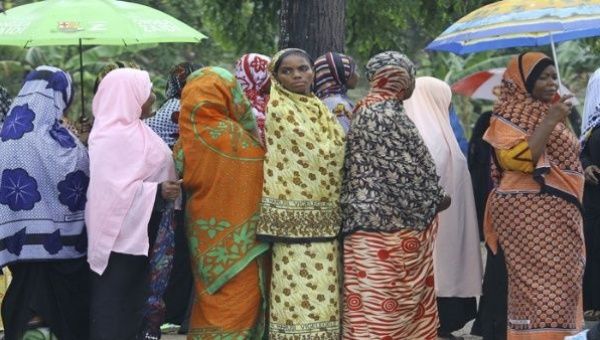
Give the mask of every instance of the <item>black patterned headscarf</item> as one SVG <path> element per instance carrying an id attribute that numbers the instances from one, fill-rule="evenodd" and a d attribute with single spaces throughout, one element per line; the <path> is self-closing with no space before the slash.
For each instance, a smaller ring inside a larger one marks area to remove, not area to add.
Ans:
<path id="1" fill-rule="evenodd" d="M 5 87 L 0 86 L 0 127 L 1 127 L 5 117 L 9 110 L 12 102 L 12 98 Z"/>
<path id="2" fill-rule="evenodd" d="M 177 98 L 177 99 L 181 98 L 181 93 L 184 86 L 185 86 L 187 77 L 196 70 L 198 70 L 204 66 L 201 64 L 196 64 L 187 62 L 183 62 L 174 66 L 169 72 L 169 78 L 167 82 L 165 93 L 167 99 Z"/>
<path id="3" fill-rule="evenodd" d="M 358 105 L 354 112 L 352 126 L 347 136 L 346 155 L 341 200 L 343 223 L 343 233 L 347 235 L 359 230 L 391 232 L 407 229 L 414 230 L 424 230 L 430 226 L 437 213 L 437 209 L 445 194 L 440 184 L 433 160 L 415 125 L 405 113 L 402 101 L 409 97 L 414 86 L 414 64 L 400 52 L 391 51 L 376 55 L 367 63 L 367 77 L 371 84 L 370 92 Z"/>
<path id="4" fill-rule="evenodd" d="M 130 62 L 116 61 L 117 62 L 112 62 L 107 64 L 101 69 L 96 78 L 94 87 L 93 91 L 94 95 L 97 91 L 101 81 L 110 71 L 121 68 L 125 68 L 140 69 L 139 65 L 134 62 Z"/>
<path id="5" fill-rule="evenodd" d="M 143 121 L 166 142 L 165 143 L 172 149 L 179 137 L 179 124 L 180 102 L 181 92 L 186 83 L 187 77 L 195 71 L 203 67 L 199 64 L 193 64 L 186 62 L 178 64 L 171 68 L 167 82 L 165 94 L 167 98 L 155 115 Z"/>

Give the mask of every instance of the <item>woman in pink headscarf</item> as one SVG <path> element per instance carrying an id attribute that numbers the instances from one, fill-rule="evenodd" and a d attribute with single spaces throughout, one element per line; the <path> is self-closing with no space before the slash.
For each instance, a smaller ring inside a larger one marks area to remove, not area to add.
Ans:
<path id="1" fill-rule="evenodd" d="M 140 330 L 146 289 L 149 241 L 148 236 L 148 224 L 156 202 L 162 200 L 174 200 L 180 193 L 170 149 L 142 120 L 150 115 L 155 98 L 149 76 L 145 71 L 124 68 L 112 71 L 104 77 L 93 100 L 94 125 L 89 138 L 90 177 L 85 214 L 88 236 L 88 260 L 92 272 L 91 339 L 134 339 Z"/>
<path id="2" fill-rule="evenodd" d="M 438 214 L 438 228 L 433 255 L 436 298 L 440 323 L 438 331 L 438 339 L 455 339 L 452 333 L 463 328 L 468 321 L 475 318 L 476 310 L 476 297 L 481 295 L 482 269 L 477 218 L 471 181 L 466 158 L 460 148 L 451 126 L 449 112 L 452 96 L 451 88 L 444 81 L 431 77 L 418 77 L 416 83 L 414 93 L 404 104 L 407 115 L 415 125 L 432 157 L 442 186 L 452 199 L 451 207 Z"/>
<path id="3" fill-rule="evenodd" d="M 271 60 L 268 56 L 255 53 L 244 54 L 236 63 L 235 70 L 235 75 L 243 90 L 245 95 L 249 100 L 257 122 L 259 136 L 263 145 L 265 145 L 264 135 L 265 117 L 266 107 L 269 99 L 270 81 L 267 66 Z"/>

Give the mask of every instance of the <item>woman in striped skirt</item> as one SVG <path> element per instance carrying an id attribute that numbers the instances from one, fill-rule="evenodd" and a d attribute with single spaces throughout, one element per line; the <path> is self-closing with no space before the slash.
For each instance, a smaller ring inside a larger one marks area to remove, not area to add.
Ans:
<path id="1" fill-rule="evenodd" d="M 343 339 L 436 339 L 438 318 L 434 289 L 432 255 L 437 213 L 449 206 L 450 200 L 440 185 L 434 163 L 416 127 L 404 112 L 403 101 L 411 96 L 415 83 L 415 69 L 413 63 L 402 53 L 391 51 L 378 54 L 368 61 L 366 75 L 372 86 L 368 95 L 358 103 L 347 139 L 345 170 L 341 199 L 344 240 L 344 294 Z"/>

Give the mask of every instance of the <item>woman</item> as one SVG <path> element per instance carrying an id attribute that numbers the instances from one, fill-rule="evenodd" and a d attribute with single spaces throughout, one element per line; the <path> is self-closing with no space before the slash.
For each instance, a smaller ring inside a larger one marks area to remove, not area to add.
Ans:
<path id="1" fill-rule="evenodd" d="M 261 213 L 257 231 L 259 239 L 273 243 L 272 250 L 272 269 L 270 292 L 269 337 L 273 339 L 294 339 L 300 337 L 315 339 L 338 339 L 340 334 L 339 317 L 339 245 L 336 239 L 340 228 L 339 199 L 343 161 L 344 136 L 342 128 L 319 99 L 310 92 L 314 79 L 314 69 L 310 58 L 305 51 L 298 49 L 285 49 L 276 54 L 269 65 L 271 77 L 271 88 L 265 130 L 267 152 L 265 156 L 264 173 L 264 182 Z"/>
<path id="2" fill-rule="evenodd" d="M 352 101 L 348 98 L 347 93 L 348 89 L 354 89 L 358 82 L 359 77 L 356 71 L 356 64 L 352 58 L 343 54 L 333 52 L 329 52 L 315 60 L 315 79 L 314 92 L 325 104 L 336 117 L 346 133 L 347 133 L 350 127 L 351 114 L 354 107 Z"/>
<path id="3" fill-rule="evenodd" d="M 471 334 L 481 336 L 486 340 L 506 340 L 507 300 L 508 288 L 506 266 L 503 251 L 499 248 L 495 255 L 486 246 L 486 260 L 484 276 L 482 286 L 482 295 L 480 299 L 476 318 L 471 329 Z M 489 192 L 493 189 L 492 174 L 492 147 L 482 139 L 490 124 L 492 111 L 486 111 L 480 115 L 474 126 L 469 144 L 468 162 L 474 194 L 480 235 L 481 240 L 483 236 L 483 229 L 485 208 Z"/>
<path id="4" fill-rule="evenodd" d="M 487 245 L 495 254 L 499 246 L 504 250 L 508 274 L 508 339 L 533 339 L 555 340 L 576 333 L 582 326 L 581 286 L 585 260 L 581 210 L 584 177 L 579 158 L 579 144 L 576 137 L 565 125 L 565 120 L 570 112 L 570 106 L 566 102 L 568 95 L 553 103 L 558 89 L 556 69 L 552 60 L 542 53 L 528 52 L 511 59 L 504 74 L 499 97 L 494 107 L 494 113 L 483 139 L 492 145 L 499 174 L 499 183 L 489 196 L 484 228 Z"/>
<path id="5" fill-rule="evenodd" d="M 164 231 L 157 231 L 166 238 L 157 240 L 158 244 L 153 244 L 156 249 L 165 248 L 172 257 L 170 261 L 172 265 L 172 270 L 169 276 L 168 285 L 164 293 L 164 306 L 165 310 L 164 321 L 181 325 L 180 332 L 184 334 L 189 316 L 193 287 L 193 277 L 190 271 L 190 257 L 184 225 L 184 212 L 180 210 L 175 210 L 175 226 L 173 235 L 170 228 Z M 172 150 L 179 136 L 179 121 L 181 93 L 189 75 L 203 66 L 183 61 L 171 68 L 166 86 L 165 95 L 167 99 L 155 115 L 143 120 Z"/>
<path id="6" fill-rule="evenodd" d="M 0 268 L 8 265 L 13 277 L 2 305 L 2 314 L 6 340 L 21 339 L 27 328 L 49 327 L 52 333 L 61 339 L 86 339 L 88 332 L 89 287 L 88 280 L 88 269 L 85 259 L 87 245 L 84 224 L 85 193 L 89 180 L 89 161 L 86 149 L 73 135 L 59 124 L 59 120 L 70 105 L 73 97 L 72 81 L 69 74 L 57 68 L 46 66 L 40 66 L 28 74 L 21 90 L 13 102 L 0 134 L 0 250 Z"/>
<path id="7" fill-rule="evenodd" d="M 173 235 L 169 235 L 168 239 L 172 241 L 174 236 L 174 252 L 172 260 L 173 266 L 164 295 L 164 300 L 166 311 L 164 321 L 181 325 L 178 333 L 183 334 L 187 333 L 187 326 L 193 300 L 193 274 L 189 271 L 190 263 L 190 257 L 184 225 L 184 211 L 176 210 L 175 215 L 176 227 Z M 143 120 L 172 150 L 179 137 L 179 127 L 178 122 L 180 111 L 181 92 L 186 84 L 186 78 L 203 65 L 184 62 L 174 66 L 170 71 L 166 86 L 165 95 L 167 99 L 155 115 Z M 161 243 L 154 246 L 161 247 Z M 171 245 L 166 248 L 173 249 Z M 167 240 L 159 240 L 160 243 Z"/>
<path id="8" fill-rule="evenodd" d="M 598 184 L 600 179 L 600 132 L 597 128 L 600 122 L 600 70 L 597 70 L 589 80 L 587 90 L 582 128 L 583 134 L 581 138 L 582 151 L 581 158 L 586 180 L 583 200 L 584 212 L 584 227 L 586 247 L 586 266 L 583 281 L 583 297 L 584 317 L 591 322 L 600 319 L 600 200 L 600 188 Z"/>
<path id="9" fill-rule="evenodd" d="M 101 81 L 93 101 L 94 125 L 89 138 L 90 166 L 90 184 L 88 190 L 85 218 L 88 231 L 88 261 L 92 270 L 91 319 L 91 339 L 134 339 L 141 330 L 142 310 L 147 290 L 147 282 L 143 278 L 147 277 L 149 244 L 148 225 L 152 211 L 159 197 L 166 200 L 173 200 L 180 195 L 179 182 L 175 181 L 175 172 L 170 150 L 159 137 L 140 120 L 152 114 L 152 105 L 155 99 L 148 72 L 126 68 L 110 71 Z"/>
<path id="10" fill-rule="evenodd" d="M 170 70 L 165 92 L 166 101 L 156 113 L 155 115 L 144 120 L 145 123 L 172 149 L 179 136 L 179 130 L 178 121 L 180 110 L 180 105 L 181 93 L 186 83 L 187 77 L 195 71 L 201 68 L 203 65 L 193 64 L 188 62 L 184 62 L 176 65 Z"/>
<path id="11" fill-rule="evenodd" d="M 180 142 L 176 148 L 178 167 L 182 166 L 185 191 L 187 195 L 186 212 L 188 243 L 191 251 L 196 297 L 192 312 L 188 338 L 210 338 L 261 339 L 264 329 L 264 303 L 262 282 L 261 255 L 268 250 L 268 245 L 256 242 L 255 236 L 261 195 L 264 152 L 256 134 L 256 125 L 251 108 L 234 76 L 226 70 L 218 67 L 207 67 L 199 70 L 190 77 L 182 95 L 182 109 L 179 121 L 181 134 Z"/>
<path id="12" fill-rule="evenodd" d="M 261 54 L 253 53 L 243 55 L 236 63 L 235 68 L 235 75 L 243 90 L 245 95 L 250 102 L 256 120 L 260 139 L 263 145 L 265 144 L 264 132 L 266 107 L 269 99 L 270 79 L 267 68 L 268 65 L 271 60 L 270 58 Z"/>
<path id="13" fill-rule="evenodd" d="M 404 55 L 394 50 L 374 55 L 366 65 L 366 76 L 371 85 L 370 93 L 357 104 L 347 143 L 342 203 L 344 244 L 344 305 L 343 339 L 435 339 L 438 320 L 435 300 L 432 253 L 436 226 L 436 213 L 448 207 L 449 201 L 438 181 L 434 163 L 417 129 L 404 112 L 403 101 L 411 96 L 415 85 L 415 69 L 413 63 Z"/>
<path id="14" fill-rule="evenodd" d="M 481 295 L 482 268 L 477 219 L 472 187 L 466 159 L 457 141 L 451 126 L 449 112 L 452 94 L 450 87 L 443 81 L 430 77 L 421 77 L 416 80 L 416 88 L 411 98 L 405 101 L 404 105 L 408 116 L 416 125 L 435 163 L 442 187 L 452 198 L 453 203 L 449 208 L 440 214 L 434 254 L 435 285 L 440 322 L 438 333 L 440 338 L 453 338 L 452 332 L 462 329 L 467 322 L 476 317 L 476 297 Z"/>

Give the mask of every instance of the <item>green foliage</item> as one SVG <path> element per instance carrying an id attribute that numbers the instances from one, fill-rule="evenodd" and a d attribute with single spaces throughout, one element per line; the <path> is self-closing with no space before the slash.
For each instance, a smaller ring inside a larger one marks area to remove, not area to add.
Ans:
<path id="1" fill-rule="evenodd" d="M 243 53 L 258 52 L 269 55 L 275 52 L 279 35 L 279 12 L 282 0 L 128 0 L 153 7 L 171 15 L 206 34 L 209 38 L 197 44 L 162 44 L 154 46 L 109 47 L 105 46 L 84 46 L 84 86 L 86 91 L 87 113 L 90 114 L 91 95 L 96 73 L 107 63 L 116 60 L 133 61 L 150 72 L 160 104 L 168 70 L 174 64 L 184 61 L 198 62 L 232 69 L 234 61 Z M 347 0 L 346 23 L 347 52 L 360 62 L 364 62 L 375 53 L 391 49 L 403 51 L 417 63 L 420 75 L 429 75 L 445 80 L 450 84 L 471 73 L 495 67 L 504 67 L 510 55 L 526 49 L 509 49 L 458 56 L 448 53 L 424 52 L 423 48 L 455 21 L 470 12 L 495 0 L 463 0 L 459 1 L 437 0 L 408 1 L 404 0 Z M 37 47 L 26 50 L 16 47 L 0 46 L 0 80 L 13 94 L 17 94 L 24 73 L 37 65 L 48 64 L 64 68 L 73 75 L 78 92 L 79 80 L 79 62 L 78 47 Z M 558 57 L 563 82 L 583 101 L 588 76 L 600 63 L 600 41 L 591 38 L 559 44 Z M 477 117 L 471 113 L 491 108 L 491 103 L 455 96 L 454 103 L 467 129 Z M 367 83 L 363 80 L 359 88 L 350 92 L 352 98 L 357 99 L 366 93 Z M 32 0 L 4 0 L 3 4 L 6 9 L 32 2 Z M 77 99 L 70 113 L 77 115 L 80 103 Z M 547 46 L 535 49 L 550 53 Z"/>
<path id="2" fill-rule="evenodd" d="M 486 4 L 493 2 L 492 0 L 464 0 L 458 1 L 436 0 L 407 1 L 402 0 L 348 0 L 346 20 L 347 24 L 347 42 L 349 50 L 362 59 L 366 59 L 379 52 L 392 49 L 402 51 L 410 57 L 415 57 L 416 53 L 423 49 L 427 44 L 454 22 L 468 13 Z"/>

